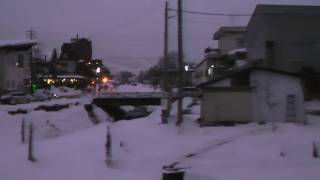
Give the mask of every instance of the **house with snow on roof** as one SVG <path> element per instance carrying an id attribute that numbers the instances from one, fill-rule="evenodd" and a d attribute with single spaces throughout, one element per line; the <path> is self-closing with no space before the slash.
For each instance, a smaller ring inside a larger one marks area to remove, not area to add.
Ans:
<path id="1" fill-rule="evenodd" d="M 224 75 L 211 80 L 198 86 L 202 90 L 201 105 L 201 124 L 205 125 L 225 123 L 237 123 L 260 122 L 305 122 L 304 109 L 304 105 L 303 90 L 301 86 L 300 79 L 298 74 L 254 66 L 242 66 L 244 67 L 232 71 Z"/>
<path id="2" fill-rule="evenodd" d="M 213 35 L 213 40 L 218 40 L 218 49 L 213 49 L 209 48 L 205 49 L 204 58 L 196 67 L 193 76 L 193 84 L 198 85 L 211 79 L 216 76 L 226 73 L 233 69 L 241 66 L 246 63 L 245 58 L 246 60 L 246 50 L 244 47 L 244 41 L 245 37 L 246 27 L 238 26 L 231 26 L 229 27 L 225 26 L 221 26 Z"/>
<path id="3" fill-rule="evenodd" d="M 15 90 L 27 92 L 30 87 L 30 83 L 31 72 L 30 68 L 31 50 L 32 46 L 36 45 L 36 42 L 32 41 L 4 41 L 0 40 L 0 90 L 4 91 L 7 90 Z"/>

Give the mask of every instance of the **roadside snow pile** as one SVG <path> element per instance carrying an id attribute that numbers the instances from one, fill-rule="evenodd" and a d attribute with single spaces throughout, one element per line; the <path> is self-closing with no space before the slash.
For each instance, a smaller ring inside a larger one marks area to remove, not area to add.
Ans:
<path id="1" fill-rule="evenodd" d="M 119 92 L 159 92 L 162 91 L 158 88 L 154 88 L 153 86 L 149 85 L 140 84 L 128 85 L 124 84 L 126 85 L 120 85 L 116 87 L 114 91 Z"/>
<path id="2" fill-rule="evenodd" d="M 69 108 L 63 109 L 59 111 L 48 112 L 40 110 L 41 111 L 34 111 L 27 114 L 24 118 L 28 124 L 31 123 L 34 125 L 35 138 L 42 139 L 54 137 L 81 130 L 82 129 L 94 126 L 91 120 L 89 119 L 88 114 L 82 104 L 77 106 L 70 106 Z M 108 115 L 99 108 L 94 105 L 94 112 L 96 113 L 97 119 L 100 123 L 108 119 Z"/>
<path id="3" fill-rule="evenodd" d="M 82 92 L 81 90 L 76 90 L 72 88 L 64 87 L 53 87 L 53 85 L 50 89 L 50 93 L 55 95 L 56 97 L 61 98 L 77 98 L 81 96 Z"/>

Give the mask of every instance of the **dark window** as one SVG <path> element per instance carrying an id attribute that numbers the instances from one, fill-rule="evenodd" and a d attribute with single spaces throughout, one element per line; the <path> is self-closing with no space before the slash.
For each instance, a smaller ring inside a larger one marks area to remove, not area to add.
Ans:
<path id="1" fill-rule="evenodd" d="M 17 58 L 16 64 L 14 64 L 18 67 L 23 68 L 24 66 L 24 56 L 21 54 L 19 54 Z"/>

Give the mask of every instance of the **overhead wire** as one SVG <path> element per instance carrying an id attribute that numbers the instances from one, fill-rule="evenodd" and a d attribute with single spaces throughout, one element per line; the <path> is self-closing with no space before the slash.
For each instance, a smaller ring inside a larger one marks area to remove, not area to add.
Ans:
<path id="1" fill-rule="evenodd" d="M 248 13 L 250 14 L 242 13 L 218 13 L 204 12 L 196 11 L 186 10 L 182 10 L 183 13 L 199 15 L 217 16 L 223 16 L 236 17 L 234 16 L 242 17 L 240 16 L 247 17 L 261 15 L 296 15 L 315 15 L 315 14 L 319 15 L 319 13 L 307 12 L 275 12 L 257 13 Z M 172 11 L 177 12 L 177 10 L 175 9 L 171 9 L 170 7 L 169 11 Z"/>

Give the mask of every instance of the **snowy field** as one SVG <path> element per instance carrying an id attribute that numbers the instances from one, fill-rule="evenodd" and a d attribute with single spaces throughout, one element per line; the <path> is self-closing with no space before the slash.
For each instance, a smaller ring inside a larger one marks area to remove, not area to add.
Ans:
<path id="1" fill-rule="evenodd" d="M 174 125 L 176 110 L 175 103 L 169 125 L 160 124 L 161 107 L 157 107 L 148 117 L 128 121 L 110 122 L 108 116 L 98 108 L 94 107 L 95 112 L 102 123 L 96 126 L 91 122 L 82 105 L 92 102 L 89 96 L 73 99 L 62 99 L 46 102 L 12 106 L 0 105 L 0 180 L 98 180 L 102 179 L 119 180 L 161 180 L 162 166 L 178 162 L 177 167 L 184 167 L 186 173 L 185 180 L 307 180 L 320 180 L 320 159 L 312 158 L 312 143 L 320 140 L 320 129 L 318 116 L 308 115 L 309 125 L 285 123 L 260 125 L 254 123 L 229 127 L 198 127 L 195 121 L 199 116 L 200 110 L 199 105 L 193 106 L 190 114 L 184 115 L 184 123 L 178 128 Z M 22 119 L 35 124 L 35 148 L 34 154 L 37 161 L 31 162 L 27 160 L 27 145 L 20 142 L 20 128 Z M 108 124 L 111 128 L 112 142 L 112 166 L 105 165 L 105 156 L 106 128 Z M 39 104 L 66 104 L 70 104 L 69 108 L 57 112 L 33 111 Z M 10 116 L 7 111 L 19 108 L 28 109 L 28 114 Z M 320 103 L 315 101 L 306 105 L 307 110 L 320 110 Z M 185 107 L 191 103 L 191 98 L 184 98 Z M 55 128 L 50 127 L 53 123 Z M 126 91 L 126 87 L 121 87 Z"/>

